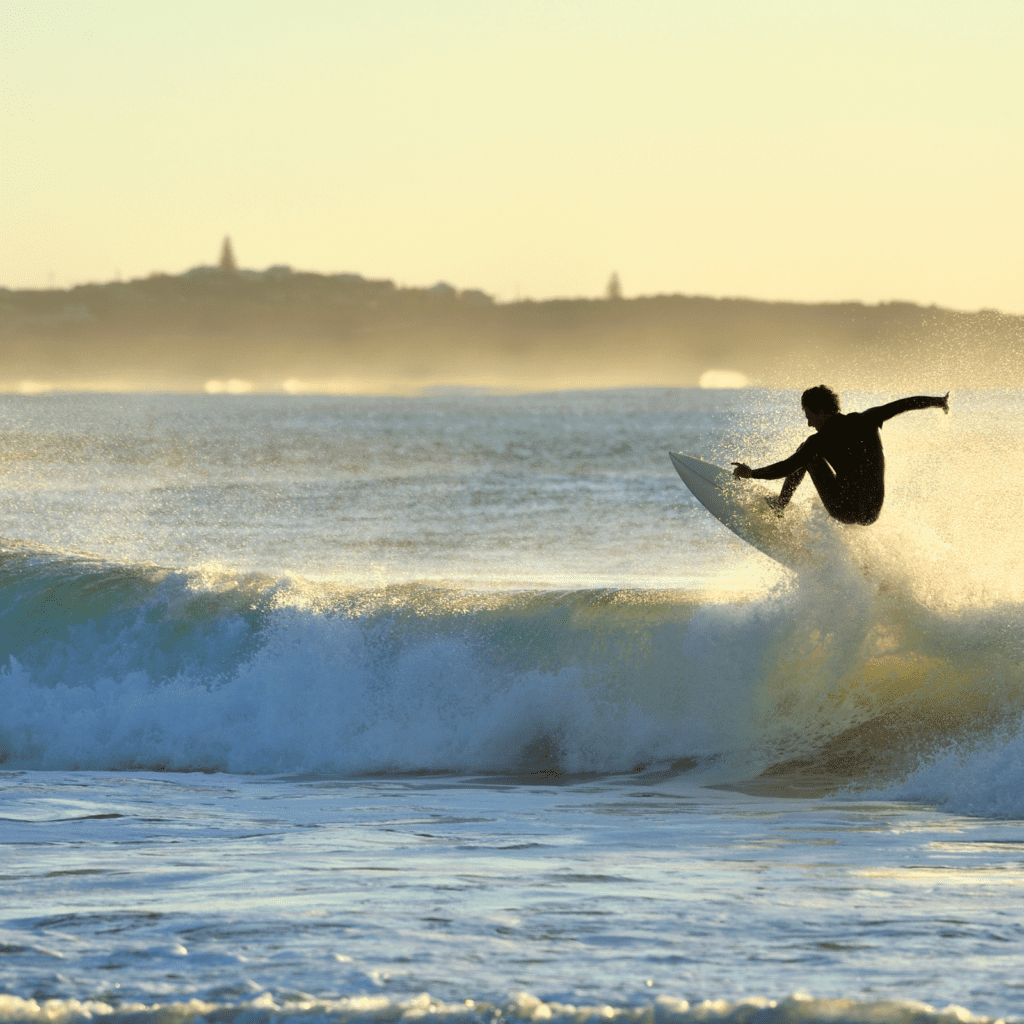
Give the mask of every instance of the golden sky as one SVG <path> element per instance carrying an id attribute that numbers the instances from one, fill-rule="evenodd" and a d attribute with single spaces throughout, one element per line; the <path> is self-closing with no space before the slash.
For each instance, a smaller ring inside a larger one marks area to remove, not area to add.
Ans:
<path id="1" fill-rule="evenodd" d="M 258 269 L 277 262 L 320 272 L 350 271 L 418 287 L 444 279 L 461 288 L 480 287 L 500 298 L 599 295 L 615 270 L 627 296 L 667 292 L 807 301 L 892 300 L 1024 312 L 1024 4 L 1017 0 L 838 2 L 815 0 L 437 0 L 128 2 L 0 0 L 0 286 L 36 288 L 141 276 L 216 261 L 223 235 L 231 235 L 240 265 Z"/>

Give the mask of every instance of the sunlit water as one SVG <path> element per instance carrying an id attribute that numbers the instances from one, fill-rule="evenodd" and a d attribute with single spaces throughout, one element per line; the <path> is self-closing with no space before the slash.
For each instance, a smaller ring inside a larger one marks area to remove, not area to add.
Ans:
<path id="1" fill-rule="evenodd" d="M 787 455 L 806 432 L 794 394 L 649 390 L 524 396 L 451 394 L 412 399 L 219 396 L 71 396 L 1 399 L 0 604 L 0 1020 L 128 1016 L 135 1022 L 393 1019 L 428 1015 L 465 1020 L 929 1020 L 954 1003 L 982 1016 L 1021 1019 L 1024 774 L 1020 459 L 1024 403 L 1014 394 L 954 394 L 949 415 L 918 411 L 885 425 L 890 494 L 876 527 L 831 529 L 805 492 L 794 511 L 819 524 L 816 569 L 796 578 L 745 545 L 698 508 L 673 471 L 666 450 L 759 464 Z M 846 395 L 849 408 L 898 396 Z"/>

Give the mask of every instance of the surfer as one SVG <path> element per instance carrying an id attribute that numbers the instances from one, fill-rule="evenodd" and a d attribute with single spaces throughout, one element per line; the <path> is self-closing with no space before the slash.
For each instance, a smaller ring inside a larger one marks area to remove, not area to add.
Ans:
<path id="1" fill-rule="evenodd" d="M 907 411 L 936 407 L 948 414 L 948 393 L 941 397 L 919 396 L 905 398 L 857 413 L 841 413 L 839 396 L 827 386 L 820 385 L 805 390 L 800 400 L 808 423 L 817 433 L 808 438 L 790 458 L 759 469 L 752 469 L 744 463 L 734 462 L 733 476 L 743 479 L 785 479 L 780 494 L 767 500 L 770 506 L 781 513 L 808 471 L 827 512 L 841 523 L 867 525 L 878 519 L 884 500 L 884 454 L 879 431 L 884 422 Z"/>

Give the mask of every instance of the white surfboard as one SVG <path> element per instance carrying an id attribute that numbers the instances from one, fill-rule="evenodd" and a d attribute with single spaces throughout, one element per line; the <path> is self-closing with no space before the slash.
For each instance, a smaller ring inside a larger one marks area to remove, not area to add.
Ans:
<path id="1" fill-rule="evenodd" d="M 780 517 L 764 500 L 770 493 L 756 482 L 736 480 L 730 471 L 687 455 L 669 452 L 670 456 L 679 475 L 692 493 L 710 513 L 739 537 L 784 566 L 794 570 L 807 567 L 815 560 L 805 516 L 799 508 L 790 505 Z"/>

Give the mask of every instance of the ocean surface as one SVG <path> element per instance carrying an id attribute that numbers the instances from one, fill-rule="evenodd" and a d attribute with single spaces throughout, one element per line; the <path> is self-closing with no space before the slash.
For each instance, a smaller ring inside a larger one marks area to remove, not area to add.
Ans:
<path id="1" fill-rule="evenodd" d="M 760 465 L 787 455 L 808 432 L 794 392 L 648 389 L 523 395 L 441 392 L 412 398 L 221 395 L 0 395 L 0 1022 L 175 1024 L 437 1020 L 465 1022 L 908 1022 L 1024 1019 L 1024 399 L 1019 392 L 953 391 L 950 413 L 916 411 L 885 424 L 889 492 L 881 520 L 869 529 L 829 524 L 807 483 L 789 512 L 815 524 L 816 559 L 797 576 L 745 545 L 703 511 L 675 475 L 667 451 Z M 843 395 L 850 410 L 915 392 Z"/>

